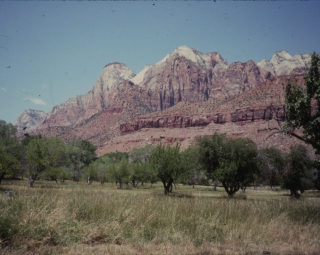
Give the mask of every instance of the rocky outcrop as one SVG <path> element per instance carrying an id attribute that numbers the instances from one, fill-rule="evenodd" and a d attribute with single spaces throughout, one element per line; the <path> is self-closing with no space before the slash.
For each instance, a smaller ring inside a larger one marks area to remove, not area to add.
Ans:
<path id="1" fill-rule="evenodd" d="M 240 125 L 245 125 L 250 122 L 267 121 L 274 119 L 278 121 L 285 121 L 285 115 L 284 92 L 285 85 L 289 82 L 293 82 L 297 84 L 303 85 L 303 75 L 297 75 L 295 76 L 282 76 L 271 79 L 249 91 L 241 95 L 230 100 L 223 101 L 219 104 L 213 105 L 213 100 L 201 103 L 195 104 L 182 103 L 173 107 L 169 110 L 162 112 L 157 112 L 148 116 L 140 116 L 120 125 L 120 131 L 121 135 L 132 133 L 145 128 L 175 128 L 200 127 L 208 126 L 210 124 L 223 124 L 230 122 Z"/>
<path id="2" fill-rule="evenodd" d="M 278 52 L 276 52 L 268 62 L 265 58 L 257 63 L 258 66 L 270 72 L 272 75 L 277 76 L 283 75 L 300 74 L 306 73 L 310 65 L 311 61 L 311 54 L 299 54 L 292 57 L 289 53 L 284 50 Z"/>
<path id="3" fill-rule="evenodd" d="M 39 110 L 27 109 L 20 115 L 14 124 L 14 125 L 17 129 L 18 133 L 18 135 L 22 135 L 26 132 L 29 132 L 37 128 L 37 126 L 39 126 L 46 117 L 48 115 L 44 112 Z"/>
<path id="4" fill-rule="evenodd" d="M 116 136 L 120 133 L 119 127 L 120 123 L 127 121 L 137 116 L 146 114 L 151 112 L 150 105 L 150 101 L 146 100 L 148 97 L 148 91 L 128 81 L 123 82 L 118 87 L 108 94 L 110 100 L 107 108 L 100 112 L 91 116 L 90 118 L 75 126 L 53 126 L 43 129 L 38 128 L 36 132 L 46 136 L 55 137 L 59 137 L 68 142 L 79 139 L 85 139 L 89 140 L 97 145 Z"/>
<path id="5" fill-rule="evenodd" d="M 105 66 L 100 77 L 92 89 L 87 94 L 70 99 L 60 105 L 53 107 L 51 111 L 49 112 L 47 117 L 39 127 L 39 130 L 55 126 L 68 126 L 73 127 L 80 124 L 85 121 L 89 120 L 93 116 L 107 109 L 112 104 L 112 92 L 122 83 L 126 80 L 131 78 L 135 75 L 132 70 L 123 64 L 119 63 L 112 63 Z"/>
<path id="6" fill-rule="evenodd" d="M 151 66 L 147 66 L 135 77 L 130 80 L 140 86 L 150 89 L 151 106 L 154 111 L 164 110 L 182 101 L 185 101 L 193 103 L 206 101 L 210 98 L 229 98 L 247 91 L 271 77 L 269 72 L 258 67 L 252 60 L 245 63 L 236 62 L 228 66 L 226 61 L 216 52 L 204 54 L 185 46 L 181 46 L 158 63 Z"/>
<path id="7" fill-rule="evenodd" d="M 176 131 L 169 137 L 138 138 L 131 144 L 137 144 L 139 140 L 155 142 L 164 138 L 166 142 L 182 139 L 187 144 L 194 135 L 189 134 L 195 130 L 200 134 L 204 134 L 230 126 L 231 133 L 235 135 L 243 134 L 239 127 L 250 125 L 251 130 L 257 130 L 256 126 L 276 119 L 281 121 L 285 119 L 284 98 L 284 88 L 289 80 L 295 83 L 303 83 L 303 75 L 295 75 L 295 73 L 305 72 L 308 64 L 308 55 L 291 56 L 284 52 L 276 53 L 269 62 L 265 60 L 261 61 L 257 64 L 252 60 L 245 63 L 237 62 L 229 64 L 216 52 L 202 53 L 182 45 L 155 65 L 146 66 L 136 77 L 131 69 L 120 63 L 112 63 L 105 66 L 98 80 L 92 89 L 87 94 L 70 99 L 63 104 L 54 107 L 38 127 L 32 131 L 33 134 L 40 133 L 45 136 L 59 137 L 67 141 L 72 141 L 78 139 L 87 139 L 102 148 L 106 144 L 111 148 L 114 141 L 118 139 L 131 139 L 130 135 L 135 136 L 139 132 L 147 129 L 151 132 L 157 132 L 161 130 L 180 130 L 179 136 L 174 135 Z M 277 76 L 284 73 L 291 76 Z"/>

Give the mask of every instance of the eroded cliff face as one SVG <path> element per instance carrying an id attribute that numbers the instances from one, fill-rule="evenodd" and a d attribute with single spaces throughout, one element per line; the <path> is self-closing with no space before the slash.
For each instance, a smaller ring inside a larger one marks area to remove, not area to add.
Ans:
<path id="1" fill-rule="evenodd" d="M 32 133 L 40 133 L 45 136 L 62 138 L 66 141 L 72 141 L 78 139 L 87 139 L 99 146 L 99 154 L 112 149 L 115 142 L 123 146 L 120 150 L 129 150 L 135 143 L 127 147 L 125 139 L 129 142 L 135 137 L 141 137 L 137 134 L 148 129 L 148 134 L 170 131 L 173 135 L 165 138 L 167 142 L 184 141 L 187 145 L 195 136 L 194 132 L 204 135 L 215 130 L 219 131 L 230 130 L 230 134 L 244 134 L 251 137 L 250 131 L 257 133 L 259 128 L 276 120 L 281 121 L 285 120 L 284 95 L 284 88 L 288 81 L 303 84 L 303 75 L 293 75 L 297 73 L 305 73 L 309 55 L 305 54 L 298 57 L 291 57 L 284 53 L 277 53 L 269 62 L 264 60 L 256 64 L 252 60 L 245 63 L 237 62 L 228 65 L 227 61 L 218 53 L 202 53 L 182 45 L 155 65 L 147 66 L 135 76 L 131 69 L 120 63 L 113 63 L 105 66 L 100 77 L 92 89 L 87 94 L 70 99 L 63 104 L 54 107 L 48 114 L 44 120 Z M 150 137 L 155 142 L 162 138 Z M 290 76 L 276 76 L 283 73 Z M 260 135 L 254 135 L 259 140 Z M 246 126 L 251 127 L 246 130 Z"/>
<path id="2" fill-rule="evenodd" d="M 201 103 L 193 104 L 183 102 L 163 112 L 158 112 L 145 116 L 140 116 L 120 125 L 120 131 L 121 135 L 125 135 L 129 133 L 133 133 L 141 129 L 148 128 L 180 128 L 208 126 L 210 124 L 223 124 L 232 122 L 238 125 L 245 125 L 252 122 L 267 122 L 274 119 L 282 123 L 285 119 L 285 112 L 284 93 L 285 85 L 289 82 L 293 82 L 302 86 L 304 83 L 303 75 L 297 75 L 295 76 L 284 76 L 273 78 L 257 86 L 251 90 L 236 97 L 230 100 L 222 101 L 218 103 L 213 99 Z"/>
<path id="3" fill-rule="evenodd" d="M 107 109 L 112 103 L 112 92 L 117 89 L 118 86 L 126 80 L 131 78 L 135 75 L 131 69 L 120 63 L 111 63 L 113 64 L 106 65 L 102 72 L 100 77 L 92 89 L 86 94 L 68 100 L 63 104 L 53 107 L 51 111 L 49 112 L 47 117 L 37 129 L 40 130 L 55 126 L 65 126 L 74 127 L 89 119 L 93 116 Z"/>
<path id="4" fill-rule="evenodd" d="M 210 98 L 230 98 L 249 90 L 267 79 L 271 78 L 270 72 L 260 68 L 252 60 L 245 63 L 236 62 L 228 66 L 226 61 L 216 52 L 204 54 L 189 48 L 182 46 L 177 49 L 157 64 L 145 68 L 134 78 L 131 81 L 142 87 L 146 87 L 150 89 L 150 96 L 152 103 L 152 109 L 155 111 L 163 110 L 173 106 L 182 101 L 185 101 L 193 103 L 206 101 Z"/>
<path id="5" fill-rule="evenodd" d="M 74 126 L 52 126 L 42 129 L 38 128 L 35 132 L 50 137 L 59 137 L 68 142 L 80 139 L 87 139 L 95 144 L 99 144 L 108 140 L 113 139 L 111 138 L 120 134 L 119 127 L 120 123 L 127 121 L 142 114 L 144 115 L 151 112 L 150 103 L 147 90 L 138 86 L 127 80 L 119 85 L 108 94 L 108 106 L 103 110 L 93 115 L 88 119 Z"/>
<path id="6" fill-rule="evenodd" d="M 279 132 L 280 125 L 282 125 L 285 117 L 284 91 L 286 83 L 291 82 L 304 86 L 304 75 L 296 75 L 294 76 L 287 76 L 275 77 L 232 99 L 218 102 L 214 99 L 210 99 L 206 102 L 194 103 L 182 102 L 166 110 L 138 117 L 120 125 L 121 135 L 114 137 L 112 141 L 107 141 L 101 144 L 97 151 L 100 156 L 113 150 L 124 151 L 129 151 L 136 147 L 140 147 L 150 144 L 156 144 L 161 141 L 164 144 L 173 144 L 179 141 L 182 149 L 186 149 L 189 145 L 194 143 L 197 137 L 211 135 L 215 132 L 227 133 L 229 137 L 248 137 L 254 140 L 260 149 L 269 146 L 275 146 L 284 151 L 289 151 L 290 146 L 301 142 L 291 137 L 286 136 Z M 308 146 L 309 151 L 312 155 L 312 148 Z"/>

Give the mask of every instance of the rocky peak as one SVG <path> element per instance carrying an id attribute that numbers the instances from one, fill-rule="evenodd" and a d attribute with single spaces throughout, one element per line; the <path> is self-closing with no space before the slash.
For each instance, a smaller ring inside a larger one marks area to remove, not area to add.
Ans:
<path id="1" fill-rule="evenodd" d="M 310 65 L 311 58 L 311 54 L 299 54 L 292 57 L 287 51 L 283 50 L 275 53 L 269 61 L 265 59 L 262 60 L 257 63 L 258 66 L 268 71 L 273 75 L 277 76 L 281 75 L 300 74 L 307 72 L 308 68 Z"/>
<path id="2" fill-rule="evenodd" d="M 103 69 L 100 77 L 100 81 L 103 86 L 104 90 L 108 91 L 114 88 L 125 80 L 130 79 L 134 77 L 134 73 L 132 69 L 129 68 L 125 65 L 121 63 L 115 62 L 113 63 L 107 64 Z"/>
<path id="3" fill-rule="evenodd" d="M 27 133 L 27 131 L 34 130 L 37 126 L 41 124 L 44 119 L 46 118 L 47 114 L 44 112 L 39 110 L 27 109 L 19 116 L 14 124 L 18 131 L 18 133 L 23 133 L 23 129 L 25 129 Z"/>
<path id="4" fill-rule="evenodd" d="M 69 99 L 63 104 L 53 107 L 51 111 L 49 112 L 47 117 L 39 128 L 42 129 L 54 126 L 69 126 L 73 127 L 89 119 L 96 114 L 101 112 L 110 105 L 111 95 L 116 88 L 125 81 L 134 77 L 134 72 L 124 64 L 116 62 L 105 65 L 98 80 L 92 89 L 86 94 Z"/>

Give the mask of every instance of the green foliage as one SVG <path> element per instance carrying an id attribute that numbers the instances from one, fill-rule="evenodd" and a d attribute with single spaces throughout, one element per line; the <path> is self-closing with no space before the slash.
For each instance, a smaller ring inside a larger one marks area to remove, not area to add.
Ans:
<path id="1" fill-rule="evenodd" d="M 305 78 L 305 87 L 304 89 L 294 84 L 289 83 L 286 87 L 286 93 L 285 97 L 286 107 L 286 123 L 285 127 L 289 134 L 313 146 L 317 153 L 320 153 L 320 76 L 319 72 L 320 56 L 314 53 L 311 59 L 311 65 L 307 75 Z M 293 131 L 300 128 L 303 128 L 303 134 L 301 137 Z"/>
<path id="2" fill-rule="evenodd" d="M 39 139 L 32 139 L 28 144 L 27 149 L 27 153 L 26 157 L 28 161 L 28 174 L 30 177 L 30 183 L 31 187 L 33 183 L 39 174 L 51 178 L 56 181 L 62 173 L 61 167 L 66 165 L 67 158 L 66 157 L 66 148 L 65 144 L 61 139 L 57 138 L 51 138 L 53 139 L 45 138 Z M 46 171 L 46 173 L 43 172 Z"/>
<path id="3" fill-rule="evenodd" d="M 1 164 L 0 171 L 0 184 L 2 179 L 6 176 L 12 176 L 18 173 L 21 165 L 20 162 L 23 156 L 23 148 L 16 137 L 12 137 L 16 132 L 15 127 L 11 123 L 7 124 L 4 120 L 0 120 L 0 166 Z"/>
<path id="4" fill-rule="evenodd" d="M 21 142 L 23 146 L 27 146 L 31 140 L 37 139 L 41 139 L 42 137 L 42 135 L 40 134 L 36 135 L 28 135 L 23 138 Z"/>
<path id="5" fill-rule="evenodd" d="M 181 176 L 180 181 L 185 184 L 193 185 L 197 184 L 201 185 L 208 184 L 208 178 L 206 177 L 205 170 L 202 169 L 200 164 L 199 163 L 199 151 L 197 147 L 190 146 L 185 150 L 181 153 L 183 169 L 185 169 L 185 173 Z"/>
<path id="6" fill-rule="evenodd" d="M 12 154 L 8 152 L 5 146 L 1 140 L 0 138 L 0 184 L 1 182 L 1 181 L 5 175 L 13 176 L 14 175 L 19 171 L 20 167 L 20 163 L 17 158 Z"/>
<path id="7" fill-rule="evenodd" d="M 117 183 L 119 183 L 120 187 L 121 190 L 123 186 L 123 183 L 129 183 L 130 179 L 130 172 L 129 165 L 127 160 L 124 159 L 119 162 L 120 163 L 110 164 L 107 171 L 107 177 L 108 179 Z"/>
<path id="8" fill-rule="evenodd" d="M 311 178 L 312 163 L 311 159 L 308 157 L 306 148 L 301 145 L 295 145 L 290 147 L 290 153 L 288 154 L 286 159 L 287 163 L 285 168 L 282 174 L 283 178 L 283 183 L 282 187 L 290 190 L 292 195 L 298 197 L 301 195 L 297 192 L 299 191 L 303 193 L 305 189 L 309 189 L 313 187 L 312 176 Z"/>
<path id="9" fill-rule="evenodd" d="M 179 143 L 172 147 L 169 144 L 166 148 L 163 144 L 160 144 L 154 148 L 152 154 L 149 158 L 149 163 L 150 167 L 157 175 L 163 184 L 164 188 L 165 194 L 169 194 L 172 190 L 172 183 L 177 182 L 184 172 L 182 162 L 182 158 L 180 152 L 180 148 Z"/>
<path id="10" fill-rule="evenodd" d="M 286 94 L 285 98 L 286 104 L 286 121 L 285 128 L 289 134 L 311 145 L 319 156 L 320 152 L 320 74 L 319 70 L 320 62 L 320 56 L 314 52 L 311 59 L 311 65 L 307 75 L 305 78 L 305 88 L 303 89 L 296 85 L 289 83 L 286 87 Z M 303 132 L 302 136 L 298 135 L 295 130 L 303 127 Z M 315 180 L 316 186 L 320 188 L 320 174 L 318 174 L 318 179 Z M 319 173 L 320 169 L 319 164 L 315 164 Z M 319 157 L 316 161 L 319 161 Z"/>
<path id="11" fill-rule="evenodd" d="M 16 132 L 17 131 L 15 127 L 10 123 L 6 123 L 6 121 L 2 120 L 0 120 L 0 138 L 4 138 L 3 139 L 14 135 Z"/>
<path id="12" fill-rule="evenodd" d="M 70 145 L 72 145 L 77 148 L 78 148 L 80 152 L 79 151 L 80 161 L 86 166 L 87 166 L 97 158 L 95 151 L 96 151 L 97 147 L 88 141 L 86 140 L 77 140 Z"/>
<path id="13" fill-rule="evenodd" d="M 269 147 L 271 148 L 266 148 L 259 151 L 258 159 L 260 164 L 261 174 L 260 179 L 266 184 L 271 186 L 279 185 L 281 184 L 282 178 L 281 174 L 286 164 L 284 155 L 283 154 L 280 150 L 274 147 Z"/>
<path id="14" fill-rule="evenodd" d="M 128 160 L 129 157 L 128 153 L 124 152 L 110 152 L 112 153 L 107 153 L 99 159 L 105 162 L 112 163 L 118 163 L 122 161 L 123 160 Z"/>
<path id="15" fill-rule="evenodd" d="M 206 137 L 203 137 L 198 139 L 199 154 L 199 160 L 200 164 L 206 171 L 208 178 L 212 179 L 216 179 L 215 173 L 216 169 L 218 169 L 220 165 L 220 159 L 219 159 L 223 152 L 222 151 L 223 145 L 227 143 L 227 139 L 226 134 L 219 134 L 215 132 L 210 138 Z"/>
<path id="16" fill-rule="evenodd" d="M 231 196 L 238 191 L 241 186 L 246 186 L 253 182 L 259 173 L 259 168 L 257 160 L 257 156 L 258 156 L 256 144 L 252 140 L 245 138 L 228 139 L 225 134 L 214 133 L 210 138 L 203 137 L 198 140 L 199 152 L 199 161 L 201 165 L 207 172 L 208 177 L 210 178 L 219 180 L 222 184 L 229 196 Z"/>
<path id="17" fill-rule="evenodd" d="M 98 173 L 96 164 L 93 163 L 89 165 L 90 166 L 85 167 L 82 177 L 83 179 L 87 181 L 87 184 L 91 184 L 93 180 L 97 181 L 98 180 L 97 173 Z"/>
<path id="18" fill-rule="evenodd" d="M 157 179 L 155 173 L 150 167 L 150 165 L 146 162 L 142 163 L 131 163 L 129 164 L 130 174 L 130 179 L 133 186 L 136 187 L 141 182 L 142 184 L 146 182 L 150 182 L 152 183 L 156 181 Z"/>
<path id="19" fill-rule="evenodd" d="M 130 150 L 129 157 L 129 161 L 132 162 L 136 163 L 138 162 L 142 163 L 147 161 L 148 159 L 152 154 L 154 147 L 151 145 L 146 145 L 145 147 L 139 148 L 134 148 L 131 152 Z"/>

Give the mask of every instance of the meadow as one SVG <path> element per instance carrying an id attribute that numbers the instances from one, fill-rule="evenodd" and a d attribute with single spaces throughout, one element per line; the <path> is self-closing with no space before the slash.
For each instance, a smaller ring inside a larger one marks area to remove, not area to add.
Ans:
<path id="1" fill-rule="evenodd" d="M 50 181 L 36 181 L 33 188 L 28 188 L 26 179 L 19 181 L 4 181 L 0 187 L 0 222 L 1 254 L 191 254 L 198 255 L 225 254 L 320 254 L 320 193 L 310 191 L 303 194 L 300 199 L 290 198 L 288 190 L 272 189 L 268 187 L 248 188 L 245 193 L 240 192 L 233 198 L 228 198 L 223 188 L 219 187 L 214 192 L 212 186 L 197 186 L 193 189 L 189 186 L 178 185 L 170 196 L 164 196 L 162 184 L 155 184 L 151 187 L 147 184 L 134 188 L 128 186 L 121 190 L 114 184 L 109 183 L 101 184 L 94 182 L 90 185 L 68 181 L 56 184 Z M 13 190 L 14 196 L 11 200 L 6 194 L 8 190 Z"/>

